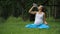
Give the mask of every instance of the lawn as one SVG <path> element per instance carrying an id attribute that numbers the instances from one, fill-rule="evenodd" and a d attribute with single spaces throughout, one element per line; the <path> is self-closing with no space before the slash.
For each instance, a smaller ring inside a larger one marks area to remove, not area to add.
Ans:
<path id="1" fill-rule="evenodd" d="M 50 27 L 49 29 L 43 29 L 33 28 L 35 29 L 31 28 L 33 29 L 29 28 L 25 28 L 26 23 L 27 24 L 34 23 L 29 21 L 30 20 L 25 21 L 21 21 L 23 20 L 19 17 L 18 18 L 12 17 L 10 17 L 6 20 L 5 20 L 1 18 L 0 19 L 0 34 L 59 34 L 60 32 L 60 22 L 56 22 L 51 19 L 52 20 L 48 20 L 47 18 L 47 21 Z"/>

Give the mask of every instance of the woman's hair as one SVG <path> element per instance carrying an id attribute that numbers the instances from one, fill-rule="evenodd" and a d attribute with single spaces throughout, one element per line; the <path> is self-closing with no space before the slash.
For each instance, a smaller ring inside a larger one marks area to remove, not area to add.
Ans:
<path id="1" fill-rule="evenodd" d="M 43 11 L 46 15 L 44 16 L 47 17 L 46 8 L 42 5 L 41 4 L 42 8 L 42 13 Z"/>
<path id="2" fill-rule="evenodd" d="M 43 5 L 39 5 L 42 6 L 42 11 L 45 12 L 45 7 Z"/>

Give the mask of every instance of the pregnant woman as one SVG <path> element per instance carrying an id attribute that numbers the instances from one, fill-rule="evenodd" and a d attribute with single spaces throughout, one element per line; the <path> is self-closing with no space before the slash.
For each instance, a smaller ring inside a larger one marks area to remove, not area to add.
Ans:
<path id="1" fill-rule="evenodd" d="M 43 11 L 44 11 L 44 8 L 41 4 L 38 8 L 38 11 L 32 11 L 32 9 L 36 6 L 32 6 L 30 10 L 29 11 L 30 14 L 35 14 L 35 20 L 33 24 L 29 24 L 25 26 L 28 28 L 49 28 L 49 26 L 48 26 L 46 21 L 45 14 Z"/>

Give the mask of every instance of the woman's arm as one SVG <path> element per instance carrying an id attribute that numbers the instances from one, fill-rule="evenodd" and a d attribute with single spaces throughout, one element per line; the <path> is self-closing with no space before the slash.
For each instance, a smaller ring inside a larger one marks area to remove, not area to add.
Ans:
<path id="1" fill-rule="evenodd" d="M 46 20 L 45 13 L 44 14 L 43 22 L 46 24 L 47 24 Z"/>
<path id="2" fill-rule="evenodd" d="M 32 9 L 36 6 L 32 6 L 32 7 L 29 11 L 29 13 L 34 14 L 36 14 L 36 11 L 32 11 Z"/>

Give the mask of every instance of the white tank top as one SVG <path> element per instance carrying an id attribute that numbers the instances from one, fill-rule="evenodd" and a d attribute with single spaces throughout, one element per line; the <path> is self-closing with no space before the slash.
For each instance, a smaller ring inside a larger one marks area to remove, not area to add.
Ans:
<path id="1" fill-rule="evenodd" d="M 34 24 L 39 25 L 43 23 L 43 17 L 44 13 L 43 12 L 40 14 L 37 12 L 35 16 L 35 19 Z"/>

